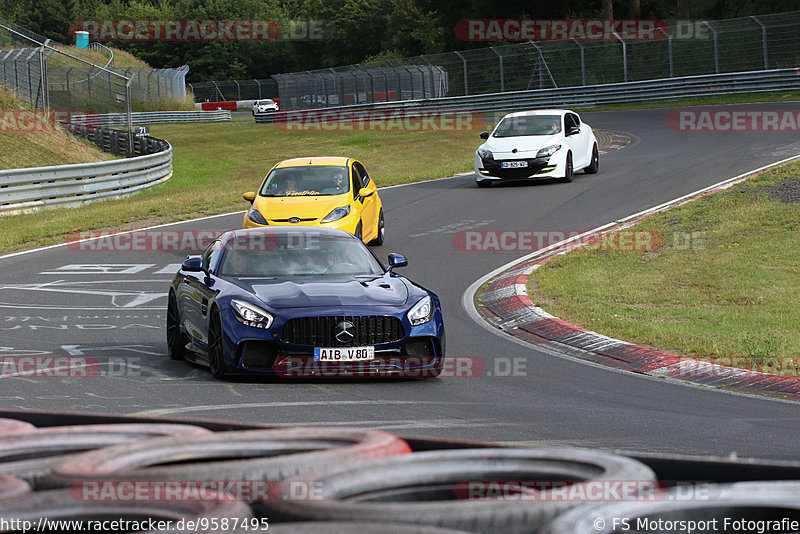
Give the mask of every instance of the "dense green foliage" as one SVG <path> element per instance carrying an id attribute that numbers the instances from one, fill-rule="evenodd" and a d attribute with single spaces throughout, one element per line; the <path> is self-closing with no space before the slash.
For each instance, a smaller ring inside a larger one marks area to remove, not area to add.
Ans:
<path id="1" fill-rule="evenodd" d="M 156 68 L 190 65 L 187 81 L 265 78 L 275 73 L 301 71 L 363 62 L 372 57 L 390 58 L 436 53 L 487 46 L 487 43 L 470 43 L 458 39 L 453 29 L 459 20 L 470 18 L 582 18 L 603 16 L 603 0 L 507 0 L 473 0 L 469 3 L 449 0 L 0 0 L 0 15 L 31 30 L 64 43 L 71 42 L 69 27 L 71 21 L 86 19 L 272 19 L 280 21 L 314 20 L 326 22 L 325 40 L 285 40 L 250 42 L 116 42 L 112 45 L 128 50 Z M 615 18 L 642 18 L 675 19 L 678 15 L 678 2 L 688 7 L 691 19 L 716 19 L 797 10 L 796 0 L 615 0 L 612 7 Z M 634 10 L 637 4 L 640 10 L 638 17 Z"/>

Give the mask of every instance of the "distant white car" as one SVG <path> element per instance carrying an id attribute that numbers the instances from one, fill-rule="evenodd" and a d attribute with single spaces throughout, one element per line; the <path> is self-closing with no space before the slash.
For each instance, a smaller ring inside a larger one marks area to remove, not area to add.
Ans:
<path id="1" fill-rule="evenodd" d="M 597 173 L 599 168 L 598 144 L 592 129 L 588 124 L 582 122 L 578 114 L 568 110 L 551 109 L 511 113 L 504 116 L 491 133 L 483 132 L 479 135 L 486 141 L 477 150 L 474 157 L 475 177 L 478 187 L 486 187 L 501 181 L 523 181 L 547 178 L 559 178 L 567 182 L 572 182 L 575 171 L 582 170 L 588 174 Z"/>
<path id="2" fill-rule="evenodd" d="M 265 113 L 279 110 L 279 106 L 274 100 L 270 99 L 265 99 L 263 100 L 258 100 L 253 103 L 252 110 L 253 115 L 261 113 Z"/>

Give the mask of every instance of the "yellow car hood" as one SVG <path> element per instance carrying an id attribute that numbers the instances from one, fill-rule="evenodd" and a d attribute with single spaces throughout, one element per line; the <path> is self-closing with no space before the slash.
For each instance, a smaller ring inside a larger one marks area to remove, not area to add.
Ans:
<path id="1" fill-rule="evenodd" d="M 347 201 L 346 194 L 340 195 L 320 196 L 266 197 L 258 196 L 255 202 L 256 209 L 268 220 L 283 219 L 294 217 L 305 219 L 321 219 L 337 207 L 345 205 Z"/>

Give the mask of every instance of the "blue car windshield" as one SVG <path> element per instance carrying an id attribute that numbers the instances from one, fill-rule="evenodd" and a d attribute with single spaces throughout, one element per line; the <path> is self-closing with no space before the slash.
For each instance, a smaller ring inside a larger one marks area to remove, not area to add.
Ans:
<path id="1" fill-rule="evenodd" d="M 498 138 L 524 136 L 551 135 L 561 132 L 561 117 L 557 115 L 529 115 L 527 116 L 507 117 L 499 123 L 492 136 Z"/>
<path id="2" fill-rule="evenodd" d="M 351 237 L 325 235 L 314 232 L 260 232 L 241 235 L 228 244 L 222 258 L 219 274 L 223 276 L 260 278 L 317 275 L 384 275 L 384 269 L 362 242 Z"/>
<path id="3" fill-rule="evenodd" d="M 344 166 L 327 166 L 309 165 L 298 167 L 288 167 L 273 169 L 267 177 L 259 194 L 268 197 L 276 197 L 334 195 L 346 194 L 350 189 L 350 183 L 348 169 Z"/>

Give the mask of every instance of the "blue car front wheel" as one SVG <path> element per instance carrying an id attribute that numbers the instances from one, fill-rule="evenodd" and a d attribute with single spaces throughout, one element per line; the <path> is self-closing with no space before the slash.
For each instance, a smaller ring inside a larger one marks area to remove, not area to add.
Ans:
<path id="1" fill-rule="evenodd" d="M 221 318 L 217 309 L 213 309 L 210 320 L 208 337 L 209 343 L 209 370 L 212 376 L 217 379 L 223 379 L 227 373 L 224 360 Z"/>

